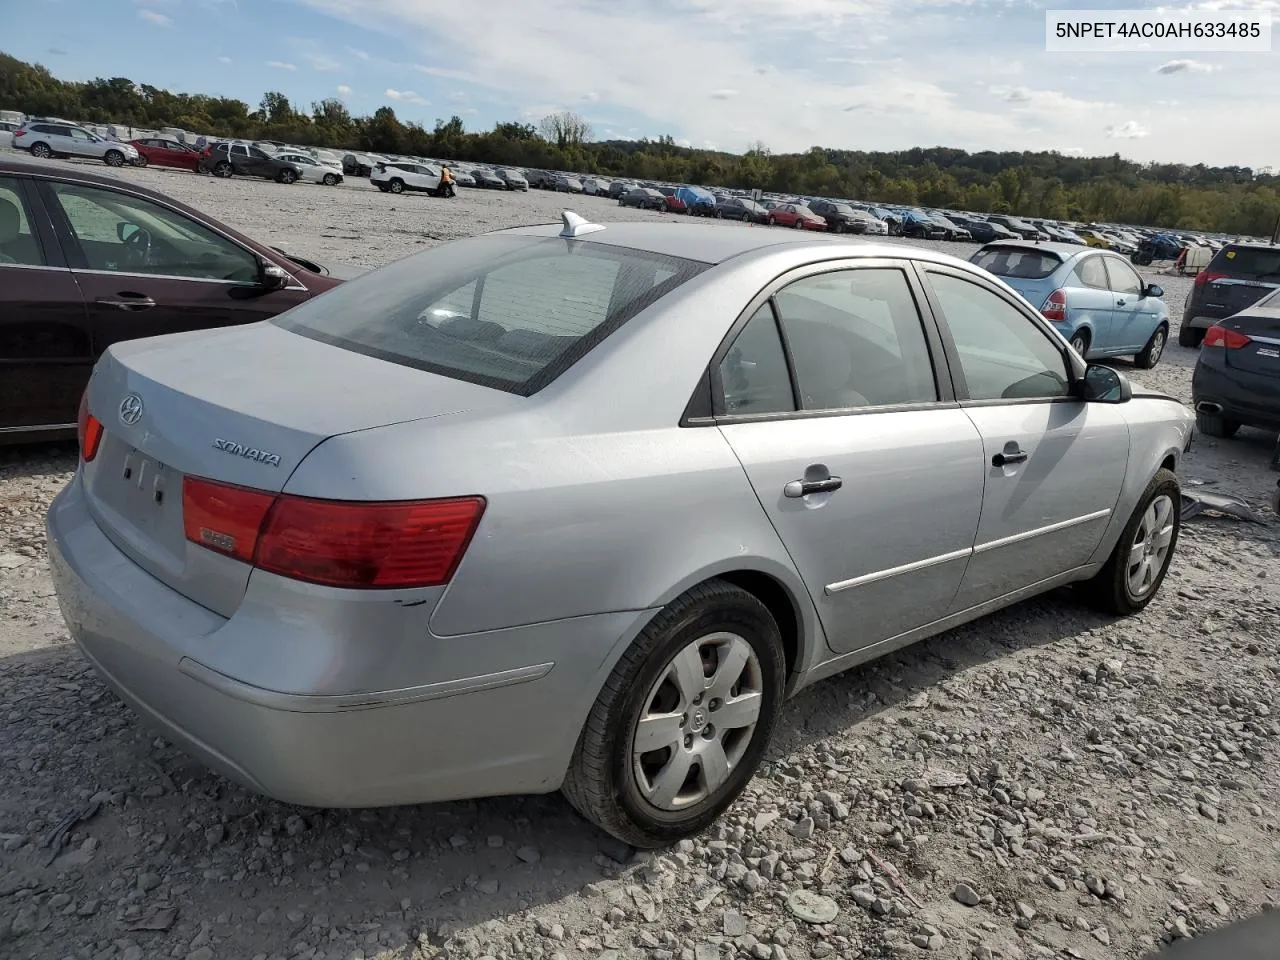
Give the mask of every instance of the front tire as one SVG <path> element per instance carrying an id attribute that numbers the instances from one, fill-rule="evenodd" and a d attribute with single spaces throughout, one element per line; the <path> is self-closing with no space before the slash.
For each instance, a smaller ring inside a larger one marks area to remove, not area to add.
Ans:
<path id="1" fill-rule="evenodd" d="M 121 167 L 125 164 L 125 159 L 124 155 L 121 151 L 112 149 L 107 151 L 103 157 L 104 163 L 112 167 Z"/>
<path id="2" fill-rule="evenodd" d="M 586 819 L 624 842 L 645 849 L 665 846 L 704 830 L 739 796 L 761 761 L 781 709 L 786 665 L 778 626 L 766 607 L 753 595 L 725 581 L 712 580 L 691 589 L 654 617 L 615 666 L 585 722 L 561 791 Z"/>
<path id="3" fill-rule="evenodd" d="M 337 182 L 337 177 L 333 174 L 325 174 L 322 179 L 323 184 L 327 186 L 335 186 Z"/>
<path id="4" fill-rule="evenodd" d="M 1134 361 L 1136 366 L 1142 369 L 1151 369 L 1155 367 L 1161 358 L 1167 339 L 1167 329 L 1162 323 L 1153 333 L 1141 352 L 1136 355 Z"/>
<path id="5" fill-rule="evenodd" d="M 1106 564 L 1084 587 L 1092 603 L 1105 612 L 1121 616 L 1133 615 L 1144 609 L 1156 595 L 1174 555 L 1180 529 L 1181 498 L 1179 482 L 1173 472 L 1163 468 L 1158 470 L 1146 489 Z"/>
<path id="6" fill-rule="evenodd" d="M 293 170 L 287 169 L 283 169 L 278 174 L 276 179 L 280 183 L 290 185 L 294 183 L 297 179 L 297 175 Z"/>

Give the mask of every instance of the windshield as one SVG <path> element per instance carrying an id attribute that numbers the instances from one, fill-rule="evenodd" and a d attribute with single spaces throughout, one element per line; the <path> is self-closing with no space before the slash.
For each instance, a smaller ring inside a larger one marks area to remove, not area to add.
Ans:
<path id="1" fill-rule="evenodd" d="M 1011 279 L 1043 279 L 1050 276 L 1063 262 L 1057 254 L 1041 249 L 1028 249 L 1012 247 L 996 247 L 982 249 L 972 257 L 972 263 L 998 276 Z"/>
<path id="2" fill-rule="evenodd" d="M 490 234 L 442 245 L 347 283 L 276 318 L 273 322 L 291 331 L 370 356 L 524 395 L 541 389 L 639 311 L 706 268 L 705 264 L 601 244 Z"/>

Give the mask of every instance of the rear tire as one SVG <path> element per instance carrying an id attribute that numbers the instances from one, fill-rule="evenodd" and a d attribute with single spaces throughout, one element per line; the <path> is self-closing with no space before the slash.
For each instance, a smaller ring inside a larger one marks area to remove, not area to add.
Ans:
<path id="1" fill-rule="evenodd" d="M 587 717 L 561 790 L 567 799 L 587 819 L 624 842 L 640 848 L 663 847 L 706 829 L 740 794 L 761 761 L 782 707 L 786 665 L 778 626 L 766 607 L 753 595 L 721 579 L 698 585 L 656 614 L 614 668 Z M 720 686 L 729 695 L 738 721 L 754 716 L 747 726 L 716 728 L 716 718 L 727 703 L 718 696 Z M 644 753 L 633 752 L 643 717 L 658 720 L 661 731 L 649 730 L 654 748 Z"/>
<path id="2" fill-rule="evenodd" d="M 1198 348 L 1201 344 L 1203 340 L 1205 331 L 1203 330 L 1191 327 L 1184 324 L 1179 328 L 1178 340 L 1180 346 L 1192 348 Z"/>
<path id="3" fill-rule="evenodd" d="M 1153 333 L 1141 352 L 1136 355 L 1134 361 L 1136 366 L 1142 369 L 1152 369 L 1157 365 L 1163 353 L 1167 340 L 1167 329 L 1162 323 Z"/>
<path id="4" fill-rule="evenodd" d="M 1087 358 L 1087 353 L 1091 341 L 1087 331 L 1081 330 L 1072 335 L 1070 341 L 1071 345 L 1082 358 Z"/>
<path id="5" fill-rule="evenodd" d="M 133 165 L 137 167 L 145 167 L 149 164 L 148 158 L 141 154 L 133 161 Z"/>
<path id="6" fill-rule="evenodd" d="M 1162 468 L 1152 478 L 1105 565 L 1093 578 L 1082 585 L 1091 603 L 1105 612 L 1120 616 L 1134 615 L 1145 608 L 1157 594 L 1175 553 L 1180 527 L 1181 499 L 1179 482 L 1173 472 Z"/>
<path id="7" fill-rule="evenodd" d="M 1241 426 L 1239 422 L 1224 417 L 1220 414 L 1205 413 L 1197 411 L 1195 417 L 1197 429 L 1204 435 L 1217 438 L 1229 439 L 1235 436 Z"/>
<path id="8" fill-rule="evenodd" d="M 388 187 L 391 193 L 400 194 L 404 191 L 404 182 L 398 178 L 397 177 L 389 182 Z"/>
<path id="9" fill-rule="evenodd" d="M 36 142 L 29 149 L 30 154 L 34 157 L 42 159 L 47 159 L 52 156 L 52 152 L 49 146 L 45 143 L 41 142 Z"/>

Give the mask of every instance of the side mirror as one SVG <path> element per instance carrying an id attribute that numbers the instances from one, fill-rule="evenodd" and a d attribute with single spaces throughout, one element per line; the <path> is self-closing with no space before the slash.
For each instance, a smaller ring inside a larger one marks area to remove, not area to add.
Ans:
<path id="1" fill-rule="evenodd" d="M 1143 298 L 1162 298 L 1164 291 L 1159 285 L 1153 283 L 1146 285 L 1143 291 Z"/>
<path id="2" fill-rule="evenodd" d="M 118 237 L 121 242 L 125 242 L 141 228 L 138 225 L 130 222 L 117 222 L 116 232 Z"/>
<path id="3" fill-rule="evenodd" d="M 272 291 L 282 289 L 288 284 L 290 277 L 289 273 L 277 264 L 264 260 L 260 262 L 259 279 L 259 286 L 266 291 Z"/>
<path id="4" fill-rule="evenodd" d="M 1129 401 L 1133 394 L 1131 385 L 1125 376 L 1112 368 L 1097 363 L 1089 363 L 1086 368 L 1084 377 L 1076 382 L 1076 392 L 1079 399 L 1089 402 L 1122 403 Z"/>

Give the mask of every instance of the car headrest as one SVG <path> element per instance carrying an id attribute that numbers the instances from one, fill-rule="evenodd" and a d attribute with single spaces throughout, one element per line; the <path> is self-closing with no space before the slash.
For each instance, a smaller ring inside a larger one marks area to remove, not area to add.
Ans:
<path id="1" fill-rule="evenodd" d="M 17 238 L 19 234 L 21 222 L 21 216 L 17 206 L 6 198 L 0 198 L 0 243 L 7 243 Z"/>

